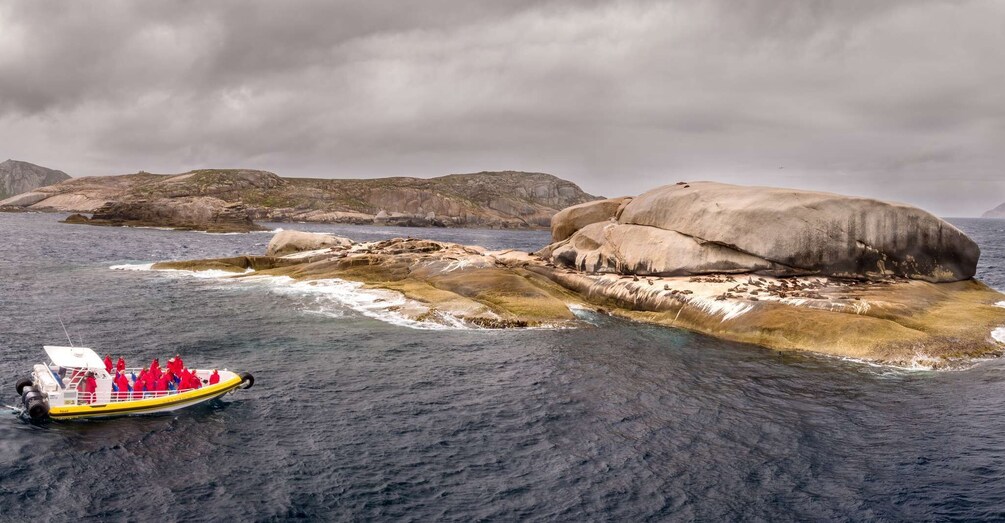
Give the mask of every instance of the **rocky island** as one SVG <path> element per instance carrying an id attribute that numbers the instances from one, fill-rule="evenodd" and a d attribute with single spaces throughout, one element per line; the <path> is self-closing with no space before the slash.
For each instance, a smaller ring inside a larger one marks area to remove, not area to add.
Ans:
<path id="1" fill-rule="evenodd" d="M 906 366 L 946 367 L 1003 353 L 1004 295 L 973 279 L 980 252 L 976 244 L 952 225 L 915 207 L 876 200 L 797 190 L 737 186 L 706 182 L 681 183 L 657 188 L 637 197 L 602 200 L 569 207 L 556 215 L 552 223 L 553 243 L 534 253 L 511 251 L 490 252 L 478 247 L 407 238 L 365 243 L 329 236 L 287 231 L 275 235 L 265 255 L 208 260 L 160 262 L 152 267 L 161 270 L 225 270 L 237 277 L 284 276 L 301 282 L 339 278 L 405 298 L 398 312 L 416 319 L 492 327 L 576 325 L 581 321 L 574 312 L 584 308 L 639 321 L 687 329 L 721 338 L 782 350 L 799 350 Z"/>
<path id="2" fill-rule="evenodd" d="M 77 178 L 34 190 L 0 201 L 0 210 L 28 210 L 79 213 L 68 222 L 101 225 L 151 226 L 224 232 L 257 230 L 254 221 L 303 222 L 420 226 L 515 228 L 548 227 L 552 215 L 565 207 L 597 199 L 574 184 L 547 174 L 505 171 L 450 175 L 434 178 L 324 179 L 284 178 L 268 171 L 233 169 L 203 169 L 175 175 L 161 175 L 142 172 L 128 175 Z"/>

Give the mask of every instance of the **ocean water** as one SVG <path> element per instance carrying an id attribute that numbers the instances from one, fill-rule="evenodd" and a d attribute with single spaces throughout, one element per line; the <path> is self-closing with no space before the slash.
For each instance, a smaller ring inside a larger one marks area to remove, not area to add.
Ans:
<path id="1" fill-rule="evenodd" d="M 964 520 L 1005 518 L 1005 360 L 990 360 L 963 371 L 933 372 L 879 367 L 820 356 L 780 353 L 670 329 L 596 317 L 592 328 L 552 330 L 431 329 L 396 321 L 351 286 L 302 288 L 268 280 L 236 282 L 177 273 L 109 269 L 152 262 L 264 251 L 269 234 L 228 235 L 62 225 L 57 214 L 0 214 L 0 398 L 14 405 L 13 383 L 44 356 L 40 345 L 65 343 L 60 316 L 76 343 L 138 363 L 181 353 L 189 365 L 253 371 L 257 385 L 213 403 L 163 416 L 30 425 L 6 409 L 0 415 L 0 520 L 66 520 L 89 516 L 110 520 L 464 520 L 769 520 Z M 544 232 L 411 229 L 285 224 L 275 226 L 339 233 L 362 241 L 410 234 L 501 248 L 536 249 L 548 240 Z M 980 279 L 1005 289 L 1005 220 L 952 220 L 981 244 Z"/>

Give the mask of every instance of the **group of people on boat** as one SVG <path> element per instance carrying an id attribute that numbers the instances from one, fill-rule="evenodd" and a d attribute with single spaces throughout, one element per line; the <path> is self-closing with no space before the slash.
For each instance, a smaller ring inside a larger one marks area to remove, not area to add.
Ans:
<path id="1" fill-rule="evenodd" d="M 150 365 L 142 369 L 138 375 L 134 372 L 127 373 L 125 360 L 120 356 L 114 364 L 110 355 L 106 355 L 104 359 L 105 371 L 114 376 L 112 382 L 112 399 L 116 401 L 136 400 L 148 397 L 162 396 L 177 391 L 183 391 L 201 388 L 204 384 L 203 380 L 197 376 L 196 372 L 185 367 L 180 355 L 170 358 L 162 370 L 158 358 L 154 358 Z M 98 384 L 92 371 L 86 371 L 78 389 L 82 394 L 81 401 L 87 403 L 94 403 Z M 210 385 L 219 384 L 220 376 L 215 368 L 206 382 Z"/>

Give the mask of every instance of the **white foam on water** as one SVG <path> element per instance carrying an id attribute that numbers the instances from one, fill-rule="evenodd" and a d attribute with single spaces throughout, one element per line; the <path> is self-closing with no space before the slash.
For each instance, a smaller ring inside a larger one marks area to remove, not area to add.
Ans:
<path id="1" fill-rule="evenodd" d="M 395 325 L 424 330 L 473 329 L 458 318 L 445 314 L 438 315 L 435 321 L 417 321 L 397 311 L 402 308 L 424 307 L 420 303 L 409 299 L 399 292 L 389 290 L 365 288 L 362 283 L 336 279 L 298 281 L 286 276 L 253 276 L 241 280 L 246 283 L 267 285 L 271 292 L 287 295 L 301 295 L 315 298 L 313 305 L 316 309 L 304 309 L 307 313 L 318 314 L 329 317 L 343 317 L 346 309 L 350 309 L 367 317 Z"/>
<path id="2" fill-rule="evenodd" d="M 204 270 L 196 271 L 169 269 L 160 269 L 156 272 L 170 272 L 179 273 L 196 278 L 205 279 L 211 279 L 230 278 L 236 276 L 250 274 L 256 272 L 252 269 L 247 269 L 242 272 L 235 272 L 220 270 Z"/>
<path id="3" fill-rule="evenodd" d="M 173 273 L 203 279 L 212 279 L 227 278 L 240 275 L 246 275 L 255 272 L 253 269 L 247 269 L 242 272 L 235 272 L 219 270 L 203 270 L 199 271 L 170 269 L 152 269 L 153 263 L 147 263 L 145 264 L 126 264 L 110 266 L 109 269 L 114 270 L 137 271 L 150 271 L 164 273 Z"/>
<path id="4" fill-rule="evenodd" d="M 999 327 L 992 331 L 991 335 L 993 339 L 1000 343 L 1005 344 L 1005 327 Z"/>
<path id="5" fill-rule="evenodd" d="M 153 263 L 148 263 L 144 264 L 130 264 L 114 265 L 109 267 L 109 269 L 114 270 L 141 271 L 147 271 L 152 270 Z"/>
<path id="6" fill-rule="evenodd" d="M 152 263 L 144 264 L 128 264 L 112 266 L 113 270 L 151 271 L 164 274 L 233 282 L 242 285 L 265 285 L 271 291 L 279 294 L 309 296 L 313 298 L 312 302 L 306 305 L 302 312 L 334 318 L 345 317 L 347 309 L 377 320 L 396 325 L 423 330 L 481 330 L 480 327 L 469 325 L 459 318 L 446 313 L 433 313 L 434 320 L 428 321 L 415 320 L 400 312 L 400 309 L 425 309 L 425 305 L 417 301 L 408 299 L 401 293 L 389 290 L 365 288 L 363 283 L 334 279 L 298 281 L 286 276 L 249 276 L 241 279 L 233 276 L 246 275 L 256 272 L 251 269 L 238 273 L 219 270 L 208 270 L 196 271 L 169 269 L 152 269 Z"/>
<path id="7" fill-rule="evenodd" d="M 821 354 L 821 356 L 828 357 L 833 357 L 839 360 L 861 364 L 865 366 L 872 367 L 896 374 L 903 372 L 915 372 L 932 371 L 936 369 L 931 363 L 931 358 L 919 356 L 913 357 L 906 365 L 897 365 L 889 363 L 884 363 L 863 359 L 844 356 L 833 356 L 825 354 Z M 957 370 L 954 368 L 947 368 L 946 370 Z"/>
<path id="8" fill-rule="evenodd" d="M 171 227 L 149 226 L 128 226 L 136 229 L 138 229 L 160 230 L 165 231 L 176 231 L 177 229 Z"/>

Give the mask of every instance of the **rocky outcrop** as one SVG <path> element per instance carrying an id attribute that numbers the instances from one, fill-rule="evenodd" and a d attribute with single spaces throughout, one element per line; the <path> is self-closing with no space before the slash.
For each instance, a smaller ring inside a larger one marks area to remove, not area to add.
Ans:
<path id="1" fill-rule="evenodd" d="M 213 197 L 183 197 L 108 203 L 96 210 L 90 220 L 78 214 L 73 215 L 67 219 L 66 223 L 83 223 L 94 225 L 148 227 L 164 227 L 182 230 L 196 230 L 219 233 L 232 232 L 247 232 L 263 229 L 252 221 L 248 212 L 241 204 L 229 203 Z"/>
<path id="2" fill-rule="evenodd" d="M 587 225 L 616 219 L 620 209 L 630 201 L 632 197 L 622 197 L 588 202 L 568 207 L 558 212 L 551 220 L 552 242 L 558 242 L 566 239 L 574 233 Z"/>
<path id="3" fill-rule="evenodd" d="M 251 276 L 285 276 L 301 281 L 336 279 L 358 282 L 367 288 L 393 294 L 380 299 L 398 314 L 417 321 L 485 327 L 574 326 L 585 324 L 573 311 L 589 311 L 690 330 L 725 339 L 782 350 L 802 350 L 906 366 L 945 367 L 964 365 L 973 358 L 1001 355 L 1005 346 L 992 338 L 991 332 L 1005 324 L 1005 309 L 997 305 L 1005 296 L 974 280 L 938 284 L 917 280 L 862 281 L 814 276 L 786 277 L 722 274 L 699 276 L 641 276 L 588 272 L 559 267 L 536 255 L 515 251 L 488 252 L 479 247 L 416 239 L 399 238 L 377 242 L 332 245 L 284 256 L 251 256 L 206 260 L 161 262 L 154 269 L 227 271 L 239 278 Z"/>
<path id="4" fill-rule="evenodd" d="M 0 208 L 30 210 L 91 213 L 106 204 L 197 197 L 211 197 L 245 206 L 253 219 L 263 221 L 374 224 L 423 227 L 430 226 L 508 228 L 548 227 L 552 216 L 561 208 L 596 199 L 572 183 L 543 173 L 497 172 L 452 175 L 428 179 L 413 178 L 355 179 L 339 180 L 282 178 L 267 171 L 210 169 L 174 175 L 157 175 L 146 173 L 118 176 L 79 178 L 41 189 L 19 198 L 0 201 Z"/>
<path id="5" fill-rule="evenodd" d="M 989 218 L 1000 219 L 1005 218 L 1005 202 L 997 207 L 986 212 L 982 216 L 982 218 Z"/>
<path id="6" fill-rule="evenodd" d="M 349 239 L 326 234 L 284 230 L 275 234 L 268 244 L 266 254 L 268 256 L 282 256 L 305 251 L 310 251 L 334 247 L 349 247 L 354 243 Z"/>
<path id="7" fill-rule="evenodd" d="M 778 276 L 822 275 L 875 280 L 898 277 L 937 282 L 951 282 L 973 278 L 980 253 L 978 245 L 949 223 L 913 206 L 870 199 L 798 190 L 739 186 L 708 182 L 693 182 L 661 187 L 634 198 L 624 206 L 614 222 L 607 219 L 585 226 L 577 222 L 578 231 L 540 252 L 558 264 L 588 272 L 662 276 L 692 275 L 716 273 L 750 273 Z"/>
<path id="8" fill-rule="evenodd" d="M 25 162 L 8 159 L 0 164 L 0 201 L 14 196 L 29 192 L 41 187 L 52 185 L 71 178 L 65 172 L 51 169 Z"/>
<path id="9" fill-rule="evenodd" d="M 222 270 L 242 276 L 284 276 L 303 281 L 337 278 L 364 283 L 370 288 L 398 293 L 406 298 L 406 303 L 394 305 L 396 312 L 412 320 L 454 326 L 461 324 L 490 328 L 520 327 L 571 324 L 577 320 L 567 304 L 581 301 L 546 277 L 518 267 L 506 267 L 482 248 L 427 240 L 397 238 L 383 241 L 349 245 L 344 243 L 314 251 L 304 251 L 284 257 L 243 257 L 205 260 L 160 262 L 152 267 L 159 270 Z M 255 273 L 246 273 L 254 267 Z"/>

